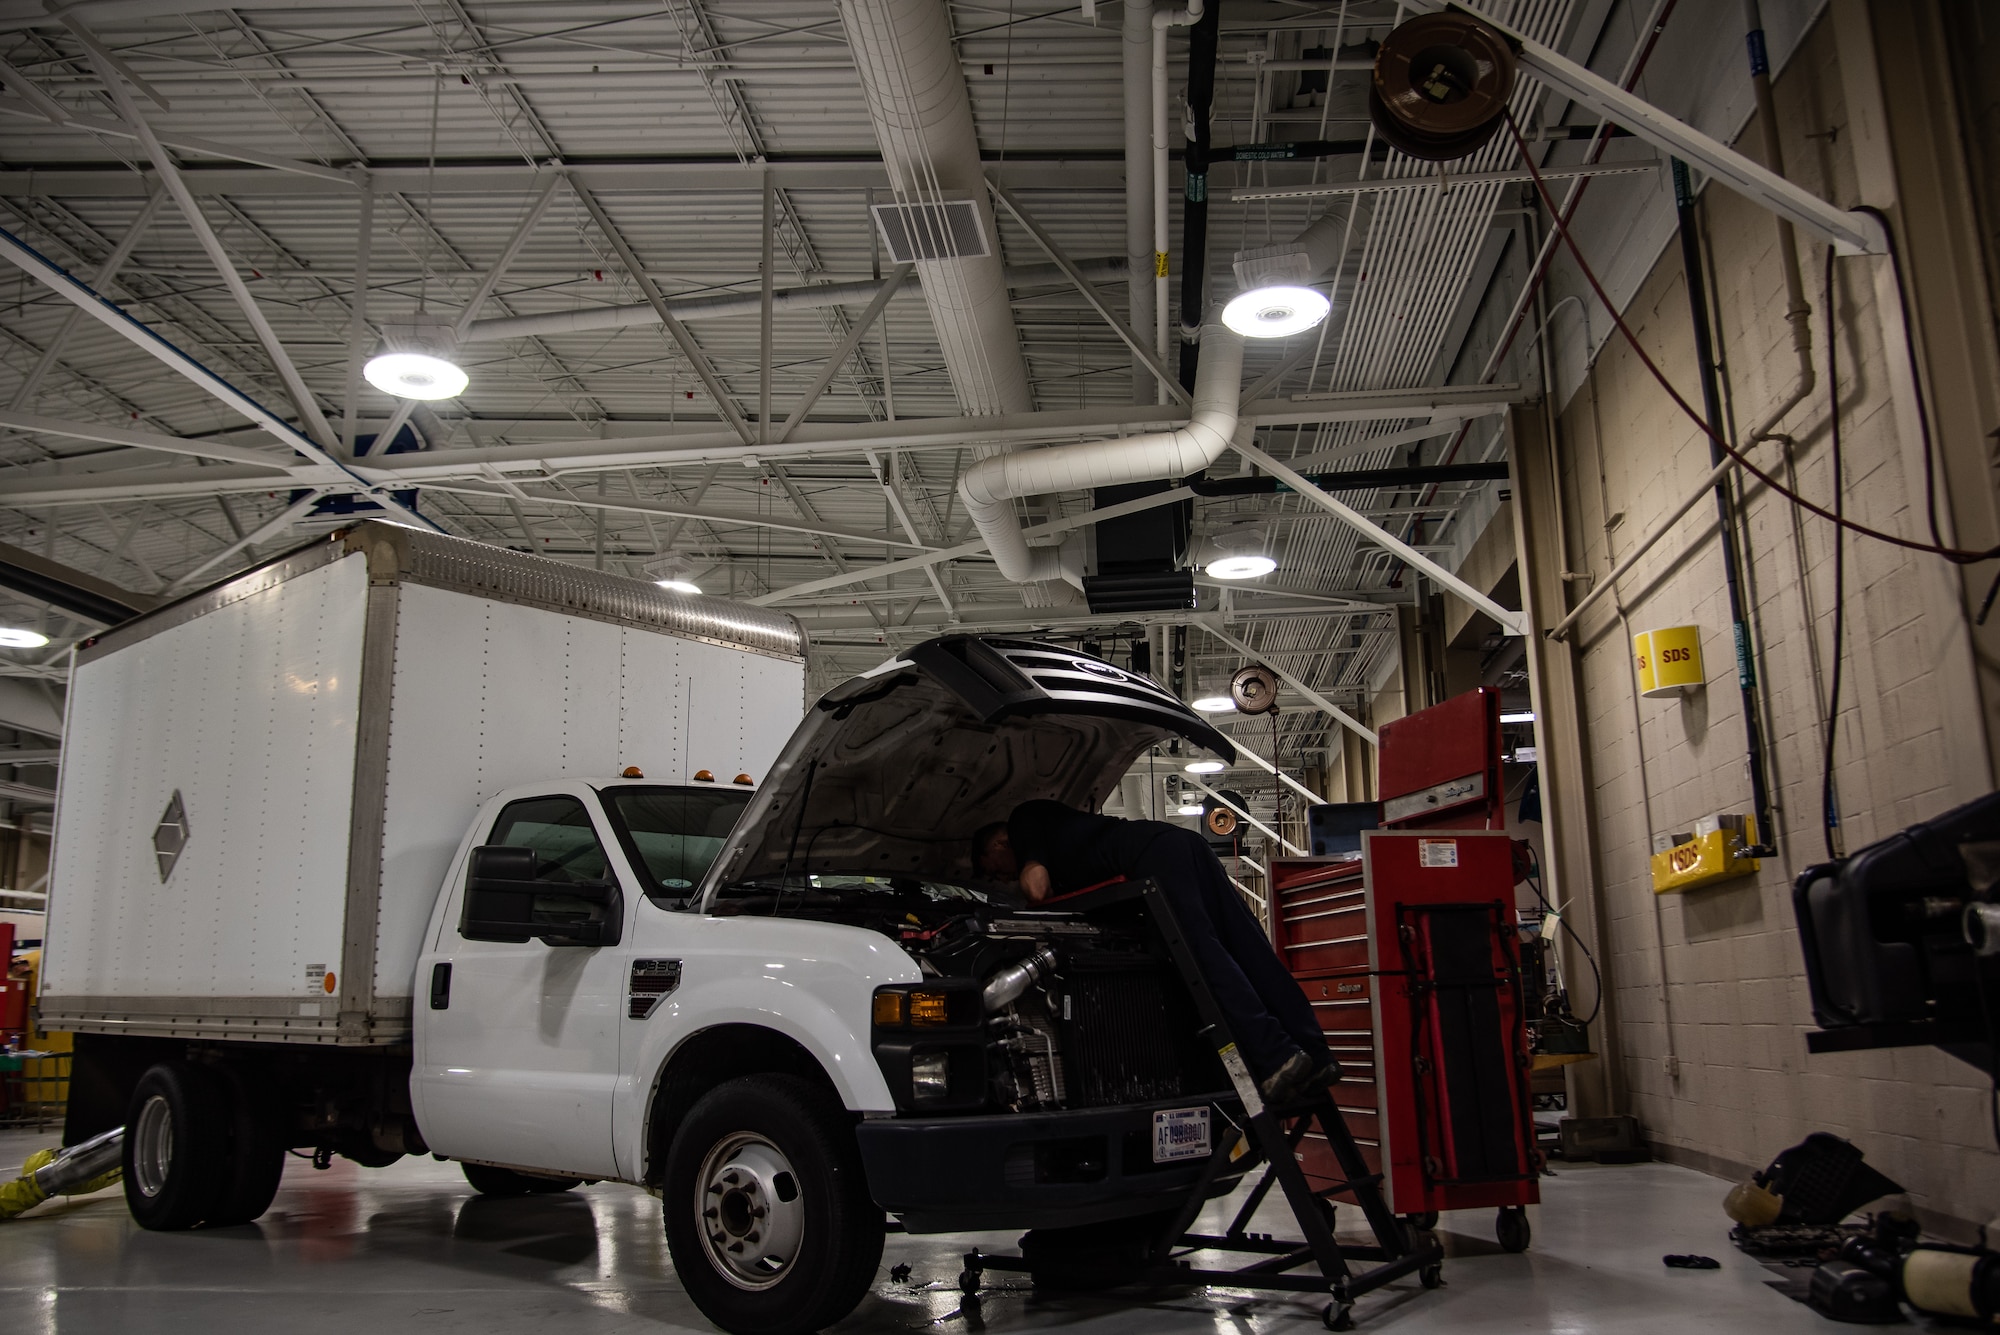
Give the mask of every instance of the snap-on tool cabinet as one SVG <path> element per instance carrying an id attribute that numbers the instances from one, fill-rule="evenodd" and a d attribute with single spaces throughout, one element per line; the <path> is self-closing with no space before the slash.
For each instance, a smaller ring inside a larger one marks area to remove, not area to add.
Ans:
<path id="1" fill-rule="evenodd" d="M 1364 832 L 1359 859 L 1277 859 L 1271 864 L 1274 944 L 1314 1006 L 1344 1072 L 1334 1099 L 1396 1213 L 1410 1215 L 1465 1208 L 1498 1208 L 1501 1243 L 1515 1251 L 1528 1244 L 1524 1206 L 1539 1202 L 1538 1169 L 1529 1092 L 1530 1053 L 1520 978 L 1513 841 L 1505 832 L 1500 782 L 1497 692 L 1480 690 L 1390 724 L 1381 733 L 1382 828 Z M 1342 1179 L 1324 1143 L 1310 1135 L 1302 1147 L 1304 1167 L 1316 1187 L 1329 1188 Z"/>

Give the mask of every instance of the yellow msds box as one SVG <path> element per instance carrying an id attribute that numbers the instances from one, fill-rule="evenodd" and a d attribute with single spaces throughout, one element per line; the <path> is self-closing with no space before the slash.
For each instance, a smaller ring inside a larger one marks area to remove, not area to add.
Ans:
<path id="1" fill-rule="evenodd" d="M 1742 850 L 1754 844 L 1755 822 L 1753 818 L 1745 816 L 1711 829 L 1705 828 L 1687 840 L 1651 856 L 1651 880 L 1655 894 L 1677 893 L 1724 880 L 1755 873 L 1761 866 L 1760 859 L 1742 856 Z M 1714 825 L 1715 821 L 1703 821 L 1702 827 Z"/>

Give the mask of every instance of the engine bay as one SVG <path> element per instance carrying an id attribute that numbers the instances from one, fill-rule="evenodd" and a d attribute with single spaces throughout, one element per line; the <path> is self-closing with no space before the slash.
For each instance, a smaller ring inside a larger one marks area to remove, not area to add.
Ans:
<path id="1" fill-rule="evenodd" d="M 966 1041 L 976 1038 L 985 1055 L 976 1110 L 967 1078 L 955 1077 L 953 1110 L 1035 1112 L 1152 1102 L 1227 1089 L 1227 1080 L 1215 1055 L 1200 1038 L 1195 1007 L 1136 897 L 1112 906 L 1081 911 L 1021 906 L 974 888 L 906 878 L 815 874 L 779 883 L 763 881 L 721 888 L 708 910 L 721 915 L 801 917 L 876 931 L 893 940 L 932 978 L 964 994 Z M 916 1070 L 947 1059 L 918 1047 Z"/>

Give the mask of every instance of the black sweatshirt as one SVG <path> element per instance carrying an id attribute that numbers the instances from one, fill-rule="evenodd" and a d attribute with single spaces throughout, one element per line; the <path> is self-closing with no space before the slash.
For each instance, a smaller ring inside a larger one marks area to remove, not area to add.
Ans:
<path id="1" fill-rule="evenodd" d="M 1010 844 L 1021 867 L 1037 861 L 1049 869 L 1053 893 L 1064 894 L 1116 878 L 1140 876 L 1142 857 L 1160 835 L 1180 828 L 1161 822 L 1123 819 L 1078 811 L 1054 800 L 1039 799 L 1022 803 L 1014 809 L 1007 822 Z"/>

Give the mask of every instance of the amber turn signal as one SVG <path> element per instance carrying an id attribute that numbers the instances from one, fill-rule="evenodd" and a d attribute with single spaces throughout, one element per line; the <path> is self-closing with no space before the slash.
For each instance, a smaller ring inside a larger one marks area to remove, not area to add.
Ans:
<path id="1" fill-rule="evenodd" d="M 887 1027 L 899 1027 L 903 1024 L 905 996 L 901 992 L 877 992 L 873 999 L 873 1021 L 876 1026 Z"/>
<path id="2" fill-rule="evenodd" d="M 940 992 L 914 992 L 909 995 L 909 1007 L 910 1023 L 914 1026 L 934 1026 L 949 1024 L 949 1013 L 948 996 Z"/>

